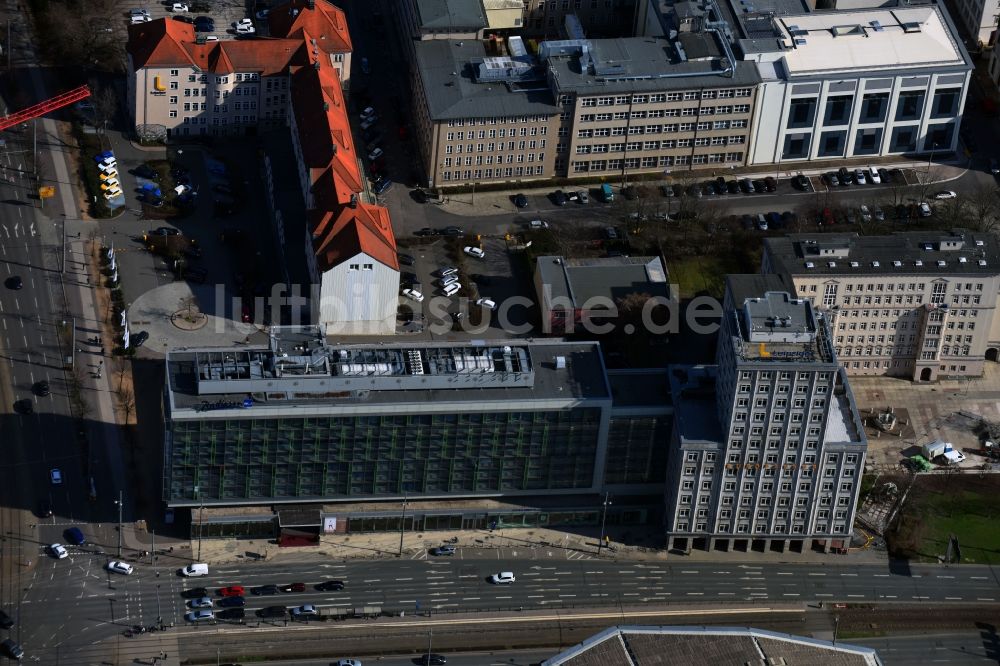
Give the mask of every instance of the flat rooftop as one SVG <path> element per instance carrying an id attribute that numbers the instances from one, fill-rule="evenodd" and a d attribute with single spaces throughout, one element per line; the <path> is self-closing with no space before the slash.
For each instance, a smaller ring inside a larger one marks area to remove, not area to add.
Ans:
<path id="1" fill-rule="evenodd" d="M 678 365 L 669 367 L 669 377 L 673 399 L 675 424 L 682 443 L 699 442 L 724 447 L 724 434 L 718 418 L 716 396 L 717 365 L 684 366 Z"/>
<path id="2" fill-rule="evenodd" d="M 615 410 L 655 409 L 667 412 L 672 411 L 672 399 L 668 372 L 666 368 L 654 369 L 624 369 L 608 370 L 608 376 Z"/>
<path id="3" fill-rule="evenodd" d="M 716 33 L 706 32 L 699 38 L 684 38 L 691 44 L 700 39 L 699 52 L 707 58 L 695 60 L 680 56 L 674 45 L 669 39 L 658 37 L 642 37 L 586 40 L 590 46 L 590 65 L 577 53 L 550 56 L 546 59 L 557 93 L 574 92 L 578 94 L 616 93 L 692 89 L 700 87 L 752 87 L 761 81 L 754 63 L 737 61 L 733 70 L 726 71 L 723 57 L 708 57 L 715 52 L 724 52 Z"/>
<path id="4" fill-rule="evenodd" d="M 736 304 L 738 311 L 732 314 L 736 328 L 732 340 L 738 358 L 755 362 L 787 362 L 804 363 L 833 361 L 833 354 L 822 320 L 822 314 L 815 312 L 809 300 L 793 298 L 788 292 L 768 292 L 761 297 L 749 298 Z"/>
<path id="5" fill-rule="evenodd" d="M 477 82 L 474 77 L 473 64 L 494 56 L 487 53 L 483 42 L 478 40 L 444 40 L 435 39 L 414 42 L 416 65 L 423 83 L 423 93 L 427 101 L 430 118 L 437 120 L 443 120 L 488 117 L 506 117 L 532 115 L 552 116 L 559 113 L 554 97 L 543 77 L 533 86 L 509 86 L 502 82 Z"/>
<path id="6" fill-rule="evenodd" d="M 669 294 L 667 274 L 659 257 L 624 257 L 580 259 L 551 256 L 540 256 L 537 261 L 537 267 L 543 284 L 549 286 L 551 299 L 564 298 L 576 308 L 593 307 L 601 303 L 616 303 L 630 294 L 637 293 L 666 298 Z"/>
<path id="7" fill-rule="evenodd" d="M 880 666 L 882 662 L 874 649 L 767 631 L 750 628 L 710 627 L 644 627 L 624 626 L 607 629 L 543 662 L 541 666 L 605 666 L 609 664 L 632 664 L 636 666 L 686 666 L 690 664 L 806 664 L 813 666 Z"/>
<path id="8" fill-rule="evenodd" d="M 428 32 L 465 30 L 476 31 L 488 26 L 481 2 L 467 0 L 414 0 L 419 18 L 419 28 Z"/>
<path id="9" fill-rule="evenodd" d="M 915 232 L 903 232 L 880 236 L 860 236 L 856 234 L 799 234 L 765 239 L 765 252 L 774 272 L 793 276 L 826 275 L 919 275 L 927 277 L 951 275 L 994 275 L 1000 272 L 1000 244 L 993 234 L 955 230 L 948 232 L 923 231 Z"/>
<path id="10" fill-rule="evenodd" d="M 610 391 L 598 343 L 547 341 L 517 343 L 474 341 L 463 344 L 403 343 L 393 339 L 381 344 L 349 345 L 327 345 L 305 333 L 296 341 L 296 334 L 277 329 L 269 347 L 184 349 L 168 352 L 166 365 L 171 415 L 195 418 L 206 411 L 221 416 L 252 409 L 256 412 L 293 407 L 312 407 L 324 413 L 342 410 L 365 411 L 365 405 L 418 403 L 429 410 L 436 403 L 471 403 L 478 407 L 510 401 L 558 401 L 564 404 L 574 401 L 610 399 Z"/>
<path id="11" fill-rule="evenodd" d="M 774 19 L 784 46 L 783 57 L 786 69 L 790 77 L 836 72 L 892 70 L 950 66 L 969 66 L 968 58 L 939 8 L 934 5 L 867 9 L 856 11 L 822 11 L 805 14 L 780 16 Z"/>

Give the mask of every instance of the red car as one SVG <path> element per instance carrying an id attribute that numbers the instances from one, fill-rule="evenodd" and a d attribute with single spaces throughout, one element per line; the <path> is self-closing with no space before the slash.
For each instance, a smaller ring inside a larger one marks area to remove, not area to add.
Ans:
<path id="1" fill-rule="evenodd" d="M 218 594 L 223 597 L 241 597 L 245 596 L 245 590 L 243 586 L 229 586 L 227 587 L 221 588 L 218 590 Z"/>
<path id="2" fill-rule="evenodd" d="M 284 593 L 303 592 L 307 589 L 304 583 L 290 583 L 292 584 L 281 585 L 277 588 Z"/>

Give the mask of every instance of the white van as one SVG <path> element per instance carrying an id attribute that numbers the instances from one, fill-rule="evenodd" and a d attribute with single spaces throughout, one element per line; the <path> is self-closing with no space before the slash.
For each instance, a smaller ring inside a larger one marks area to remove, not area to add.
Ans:
<path id="1" fill-rule="evenodd" d="M 205 576 L 209 573 L 207 564 L 203 563 L 194 563 L 184 567 L 180 571 L 181 575 L 188 577 Z"/>

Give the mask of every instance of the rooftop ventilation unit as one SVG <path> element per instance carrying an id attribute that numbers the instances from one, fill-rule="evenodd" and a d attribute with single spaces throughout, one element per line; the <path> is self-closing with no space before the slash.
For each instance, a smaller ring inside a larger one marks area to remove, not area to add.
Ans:
<path id="1" fill-rule="evenodd" d="M 902 26 L 904 30 L 904 33 L 917 33 L 922 31 L 922 28 L 920 22 L 903 22 Z"/>
<path id="2" fill-rule="evenodd" d="M 898 267 L 897 268 L 902 266 L 902 262 L 898 260 L 894 260 L 892 263 L 894 267 Z"/>
<path id="3" fill-rule="evenodd" d="M 875 32 L 882 32 L 884 29 L 879 20 L 874 20 L 869 23 Z"/>
<path id="4" fill-rule="evenodd" d="M 837 265 L 835 261 L 829 261 L 828 263 L 828 267 L 833 268 L 835 268 Z"/>
<path id="5" fill-rule="evenodd" d="M 855 261 L 851 261 L 849 265 L 853 268 L 857 268 L 860 266 L 859 262 Z"/>
<path id="6" fill-rule="evenodd" d="M 975 243 L 975 245 L 980 247 L 984 246 L 984 241 L 982 240 L 976 240 Z"/>
<path id="7" fill-rule="evenodd" d="M 803 38 L 795 38 L 794 42 L 796 46 L 803 46 L 807 43 L 805 39 Z"/>
<path id="8" fill-rule="evenodd" d="M 968 261 L 966 257 L 961 257 L 958 259 L 959 263 L 965 264 Z"/>
<path id="9" fill-rule="evenodd" d="M 566 369 L 566 356 L 555 356 L 555 367 L 558 369 Z"/>
<path id="10" fill-rule="evenodd" d="M 944 267 L 947 265 L 945 260 L 939 260 L 936 262 L 938 267 Z"/>
<path id="11" fill-rule="evenodd" d="M 880 262 L 876 260 L 871 262 L 873 267 L 880 267 Z"/>
<path id="12" fill-rule="evenodd" d="M 919 260 L 919 259 L 915 261 L 915 266 L 920 267 L 924 266 L 922 260 Z"/>
<path id="13" fill-rule="evenodd" d="M 805 268 L 810 269 L 814 268 L 815 266 L 813 262 L 805 262 Z"/>
<path id="14" fill-rule="evenodd" d="M 983 259 L 979 259 L 981 260 L 978 260 L 978 265 L 981 267 L 986 267 L 987 265 L 987 261 Z"/>

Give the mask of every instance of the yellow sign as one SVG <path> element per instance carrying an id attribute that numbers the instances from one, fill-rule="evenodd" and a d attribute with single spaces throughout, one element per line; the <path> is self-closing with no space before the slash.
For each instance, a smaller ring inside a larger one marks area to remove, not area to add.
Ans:
<path id="1" fill-rule="evenodd" d="M 42 199 L 51 198 L 55 196 L 55 186 L 40 186 L 38 190 L 39 197 Z"/>

